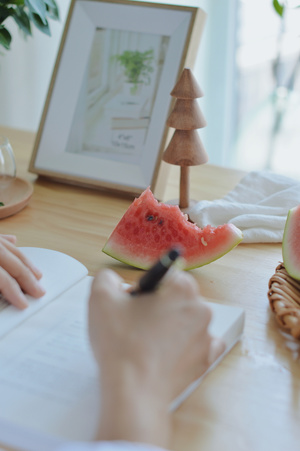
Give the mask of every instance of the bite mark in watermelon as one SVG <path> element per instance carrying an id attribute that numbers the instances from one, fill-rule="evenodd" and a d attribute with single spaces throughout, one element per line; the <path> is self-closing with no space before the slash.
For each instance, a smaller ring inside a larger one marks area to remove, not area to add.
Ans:
<path id="1" fill-rule="evenodd" d="M 215 227 L 208 225 L 202 229 L 187 220 L 187 216 L 182 213 L 178 206 L 158 202 L 154 197 L 151 191 L 148 187 L 140 196 L 134 200 L 111 234 L 102 250 L 103 252 L 120 261 L 142 269 L 148 269 L 167 250 L 174 246 L 180 247 L 184 258 L 186 270 L 191 269 L 205 265 L 219 258 L 234 248 L 243 238 L 242 232 L 232 224 L 226 224 Z"/>
<path id="2" fill-rule="evenodd" d="M 297 280 L 300 280 L 300 205 L 289 210 L 286 221 L 284 231 L 282 245 L 282 250 L 283 260 L 285 268 L 289 275 Z"/>

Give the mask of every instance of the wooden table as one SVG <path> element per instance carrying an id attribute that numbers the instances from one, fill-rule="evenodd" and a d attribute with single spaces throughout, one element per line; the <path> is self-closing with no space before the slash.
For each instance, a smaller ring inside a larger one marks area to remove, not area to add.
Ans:
<path id="1" fill-rule="evenodd" d="M 175 451 L 263 451 L 289 449 L 300 449 L 300 390 L 299 345 L 280 332 L 269 308 L 267 294 L 269 280 L 281 258 L 281 244 L 240 244 L 237 248 L 220 259 L 204 267 L 191 271 L 198 281 L 202 292 L 206 298 L 230 305 L 241 306 L 246 309 L 246 324 L 243 338 L 212 373 L 208 375 L 199 387 L 180 407 L 174 414 L 174 428 L 172 446 Z M 52 248 L 71 255 L 86 265 L 92 275 L 100 268 L 109 266 L 118 272 L 127 282 L 134 282 L 141 272 L 117 262 L 100 251 L 107 238 L 130 204 L 131 200 L 94 190 L 52 182 L 28 173 L 27 168 L 35 137 L 31 133 L 1 128 L 0 133 L 9 137 L 16 155 L 18 176 L 28 179 L 34 183 L 34 193 L 29 205 L 16 215 L 0 220 L 0 233 L 10 233 L 18 235 L 18 245 Z M 220 198 L 235 186 L 242 176 L 242 172 L 209 165 L 192 168 L 191 197 L 198 200 Z M 178 198 L 179 172 L 172 168 L 163 200 Z"/>

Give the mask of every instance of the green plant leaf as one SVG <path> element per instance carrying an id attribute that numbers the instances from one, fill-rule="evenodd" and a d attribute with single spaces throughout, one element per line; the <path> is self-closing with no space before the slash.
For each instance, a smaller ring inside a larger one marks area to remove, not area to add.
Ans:
<path id="1" fill-rule="evenodd" d="M 0 24 L 2 24 L 7 18 L 13 14 L 14 10 L 13 8 L 2 6 L 0 3 Z"/>
<path id="2" fill-rule="evenodd" d="M 24 36 L 32 35 L 31 28 L 30 19 L 26 12 L 25 13 L 24 7 L 19 6 L 14 10 L 14 14 L 12 16 L 17 24 L 21 30 L 26 35 Z"/>
<path id="3" fill-rule="evenodd" d="M 29 10 L 30 16 L 35 16 L 37 21 L 40 22 L 44 23 L 44 25 L 47 25 L 47 20 L 46 18 L 47 14 L 47 10 L 45 2 L 42 0 L 25 0 L 25 4 L 28 8 Z M 37 17 L 38 15 L 39 19 Z"/>
<path id="4" fill-rule="evenodd" d="M 273 0 L 273 4 L 275 11 L 280 15 L 278 16 L 283 17 L 284 11 L 285 8 L 283 4 L 282 4 L 277 0 Z"/>
<path id="5" fill-rule="evenodd" d="M 55 1 L 55 0 L 44 0 L 44 3 L 50 7 L 54 8 L 56 7 L 57 9 L 57 5 Z"/>
<path id="6" fill-rule="evenodd" d="M 55 1 L 53 0 L 44 0 L 46 5 L 47 13 L 48 17 L 54 20 L 60 20 L 59 9 Z"/>
<path id="7" fill-rule="evenodd" d="M 48 19 L 59 20 L 59 10 L 56 0 L 0 0 L 0 26 L 10 16 L 12 16 L 20 30 L 24 33 L 24 37 L 32 34 L 31 25 L 32 24 L 42 32 L 50 36 L 51 34 Z M 10 49 L 11 36 L 7 29 L 2 25 L 1 30 L 1 40 L 0 44 L 7 49 Z"/>
<path id="8" fill-rule="evenodd" d="M 0 26 L 0 45 L 2 45 L 6 50 L 10 49 L 10 46 L 12 38 L 10 33 L 9 32 L 4 26 Z"/>
<path id="9" fill-rule="evenodd" d="M 43 21 L 41 19 L 39 15 L 34 13 L 30 13 L 30 18 L 32 22 L 40 31 L 49 36 L 51 36 L 51 34 L 49 24 L 47 20 L 46 19 L 46 23 Z"/>
<path id="10" fill-rule="evenodd" d="M 24 5 L 24 0 L 0 0 L 0 4 L 3 5 Z"/>

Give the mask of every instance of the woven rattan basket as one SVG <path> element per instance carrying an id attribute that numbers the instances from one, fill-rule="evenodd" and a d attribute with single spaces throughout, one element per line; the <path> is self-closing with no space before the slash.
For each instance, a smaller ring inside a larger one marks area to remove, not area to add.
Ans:
<path id="1" fill-rule="evenodd" d="M 280 263 L 276 268 L 275 274 L 270 278 L 268 295 L 270 306 L 275 315 L 276 319 L 282 328 L 291 334 L 295 338 L 300 339 L 300 282 L 291 277 L 286 270 L 283 263 Z"/>

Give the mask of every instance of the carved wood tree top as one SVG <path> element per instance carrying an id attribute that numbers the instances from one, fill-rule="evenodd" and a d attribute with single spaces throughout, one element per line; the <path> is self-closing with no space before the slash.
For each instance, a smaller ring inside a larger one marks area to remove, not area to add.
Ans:
<path id="1" fill-rule="evenodd" d="M 185 68 L 182 73 L 180 77 L 170 94 L 178 99 L 194 99 L 198 98 L 203 97 L 204 94 L 199 86 L 197 81 L 192 72 L 189 68 Z"/>

